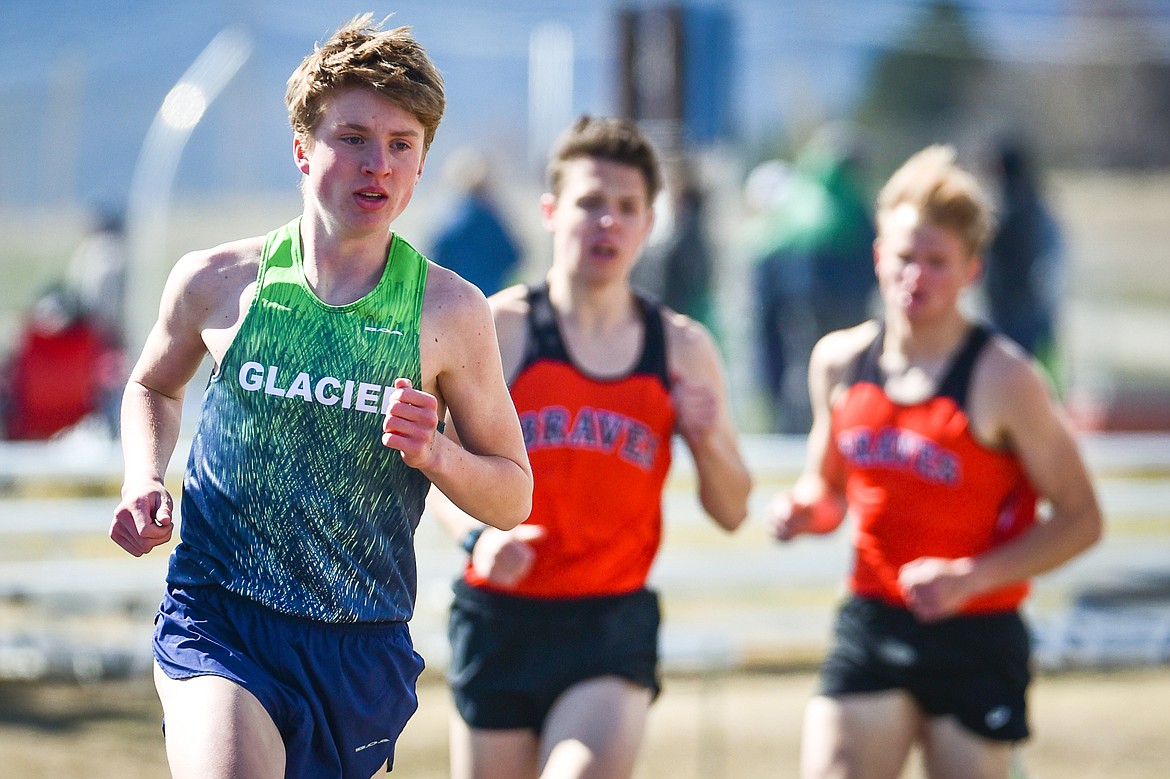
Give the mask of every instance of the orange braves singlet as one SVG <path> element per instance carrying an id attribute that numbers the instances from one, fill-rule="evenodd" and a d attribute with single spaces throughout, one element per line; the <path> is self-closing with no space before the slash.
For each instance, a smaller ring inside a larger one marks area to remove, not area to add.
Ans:
<path id="1" fill-rule="evenodd" d="M 633 370 L 625 376 L 603 379 L 590 376 L 574 364 L 562 339 L 546 285 L 529 288 L 528 345 L 521 368 L 509 388 L 520 419 L 534 477 L 533 510 L 526 524 L 543 527 L 546 535 L 535 541 L 536 563 L 530 573 L 508 593 L 538 598 L 575 598 L 627 593 L 643 588 L 660 543 L 662 491 L 671 460 L 671 439 L 675 418 L 667 377 L 665 335 L 660 306 L 639 294 L 636 298 L 644 329 L 642 353 Z M 470 585 L 493 589 L 468 566 L 464 576 Z"/>
<path id="2" fill-rule="evenodd" d="M 884 377 L 879 366 L 884 327 L 872 344 L 855 359 L 847 388 L 832 408 L 832 427 L 836 453 L 843 457 L 847 474 L 846 491 L 850 509 L 857 521 L 854 566 L 849 585 L 856 594 L 901 606 L 906 605 L 896 581 L 900 567 L 919 557 L 956 558 L 977 555 L 1013 538 L 1035 522 L 1036 496 L 1017 458 L 1011 452 L 988 449 L 971 432 L 965 404 L 973 366 L 991 334 L 985 327 L 975 325 L 953 359 L 934 397 L 912 405 L 895 404 L 883 391 Z M 968 614 L 1014 610 L 1028 593 L 1028 582 L 1020 582 L 972 599 L 961 611 Z"/>

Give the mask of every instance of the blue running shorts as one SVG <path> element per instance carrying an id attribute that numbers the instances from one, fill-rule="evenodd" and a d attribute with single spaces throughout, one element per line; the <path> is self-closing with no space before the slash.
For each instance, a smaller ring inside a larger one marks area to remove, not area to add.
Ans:
<path id="1" fill-rule="evenodd" d="M 326 777 L 369 779 L 385 763 L 392 768 L 395 742 L 417 707 L 416 682 L 425 664 L 414 650 L 407 623 L 331 624 L 280 614 L 216 586 L 180 587 L 169 586 L 156 617 L 153 651 L 161 670 L 174 680 L 212 674 L 229 679 L 253 694 L 269 713 L 286 743 L 286 779 L 320 779 Z"/>

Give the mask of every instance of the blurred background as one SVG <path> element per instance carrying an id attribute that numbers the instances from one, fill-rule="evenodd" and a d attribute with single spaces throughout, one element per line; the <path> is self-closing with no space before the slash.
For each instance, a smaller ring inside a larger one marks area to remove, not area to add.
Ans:
<path id="1" fill-rule="evenodd" d="M 948 0 L 652 2 L 506 0 L 500 3 L 405 1 L 370 9 L 412 27 L 446 77 L 450 104 L 414 202 L 396 227 L 422 250 L 433 253 L 463 196 L 455 161 L 478 154 L 494 211 L 515 243 L 515 259 L 490 278 L 498 282 L 542 276 L 549 256 L 536 208 L 548 146 L 579 113 L 619 113 L 640 118 L 665 154 L 670 184 L 655 240 L 638 281 L 711 326 L 727 351 L 742 426 L 749 431 L 804 432 L 803 365 L 811 338 L 863 315 L 870 275 L 866 219 L 877 187 L 907 155 L 929 143 L 950 142 L 995 192 L 1014 232 L 972 303 L 1041 355 L 1086 427 L 1170 426 L 1166 388 L 1170 365 L 1170 133 L 1170 7 L 1157 0 Z M 0 10 L 0 138 L 9 152 L 0 173 L 0 351 L 14 352 L 36 306 L 50 291 L 98 300 L 124 351 L 136 355 L 171 264 L 186 250 L 268 230 L 299 212 L 299 198 L 283 97 L 286 78 L 306 52 L 362 6 L 296 2 L 108 2 L 8 0 Z M 125 258 L 85 259 L 94 232 L 124 239 Z M 1005 183 L 1003 155 L 1015 160 L 1016 186 Z M 1035 322 L 1012 321 L 1032 307 Z"/>
<path id="2" fill-rule="evenodd" d="M 368 11 L 412 28 L 447 80 L 448 107 L 416 195 L 395 229 L 416 246 L 491 292 L 501 284 L 543 276 L 551 253 L 538 219 L 545 156 L 554 137 L 582 112 L 638 118 L 662 151 L 669 182 L 637 281 L 713 329 L 729 366 L 733 405 L 757 481 L 754 509 L 796 476 L 808 422 L 804 361 L 818 334 L 862 320 L 872 309 L 872 205 L 878 186 L 908 155 L 930 143 L 950 143 L 995 196 L 1000 224 L 983 281 L 966 302 L 1038 356 L 1065 400 L 1101 489 L 1109 524 L 1107 543 L 1043 582 L 1034 601 L 1045 664 L 1165 663 L 1170 657 L 1170 217 L 1170 6 L 1162 0 L 717 0 L 707 2 L 406 0 L 373 5 L 264 0 L 56 0 L 5 0 L 0 12 L 0 268 L 0 644 L 0 678 L 97 678 L 147 667 L 149 620 L 162 586 L 165 557 L 130 561 L 103 536 L 121 479 L 116 417 L 120 387 L 154 317 L 165 276 L 185 251 L 272 229 L 300 213 L 300 202 L 283 97 L 286 79 L 307 52 L 349 17 Z M 680 455 L 668 496 L 669 537 L 655 573 L 668 607 L 665 655 L 673 667 L 723 668 L 818 655 L 847 561 L 847 536 L 778 549 L 754 526 L 725 539 L 699 519 L 687 462 Z M 424 655 L 440 666 L 446 650 L 441 623 L 460 556 L 429 522 L 419 532 L 422 580 L 416 630 Z M 192 423 L 206 373 L 194 380 L 186 422 Z M 182 441 L 174 465 L 175 490 L 186 450 Z"/>

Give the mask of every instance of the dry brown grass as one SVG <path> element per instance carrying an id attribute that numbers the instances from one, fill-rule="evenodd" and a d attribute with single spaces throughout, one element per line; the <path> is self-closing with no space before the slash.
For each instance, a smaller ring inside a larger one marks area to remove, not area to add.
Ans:
<path id="1" fill-rule="evenodd" d="M 636 779 L 757 779 L 796 776 L 797 744 L 802 707 L 816 680 L 808 671 L 738 673 L 705 677 L 670 677 L 652 715 Z M 148 678 L 138 678 L 129 681 L 89 684 L 5 684 L 0 687 L 0 775 L 14 779 L 86 777 L 90 779 L 154 779 L 167 776 L 159 722 L 160 710 Z M 1036 737 L 1024 749 L 1025 762 L 1031 779 L 1152 779 L 1166 776 L 1170 758 L 1170 668 L 1148 668 L 1103 672 L 1078 672 L 1040 677 L 1031 696 Z M 440 678 L 432 674 L 420 686 L 421 707 L 399 744 L 396 775 L 419 779 L 447 777 L 446 740 L 447 693 Z"/>

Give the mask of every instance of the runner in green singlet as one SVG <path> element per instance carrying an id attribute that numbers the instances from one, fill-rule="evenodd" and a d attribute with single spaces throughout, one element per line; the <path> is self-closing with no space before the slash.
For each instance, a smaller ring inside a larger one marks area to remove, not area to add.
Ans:
<path id="1" fill-rule="evenodd" d="M 417 705 L 415 682 L 422 667 L 407 630 L 416 594 L 413 536 L 430 483 L 467 512 L 500 529 L 514 528 L 530 511 L 532 479 L 518 421 L 504 381 L 492 318 L 483 294 L 471 284 L 420 256 L 390 227 L 412 196 L 445 105 L 442 78 L 407 28 L 384 31 L 367 16 L 355 19 L 314 50 L 290 77 L 286 98 L 304 199 L 302 216 L 272 233 L 190 253 L 176 263 L 163 293 L 159 316 L 125 390 L 122 426 L 126 473 L 110 536 L 131 555 L 140 556 L 170 540 L 175 516 L 164 476 L 178 437 L 184 390 L 206 354 L 214 363 L 184 481 L 181 538 L 173 553 L 155 632 L 156 685 L 163 705 L 168 756 L 174 778 L 369 777 L 393 760 L 394 742 Z M 449 414 L 460 431 L 459 444 L 439 433 L 440 420 Z"/>

